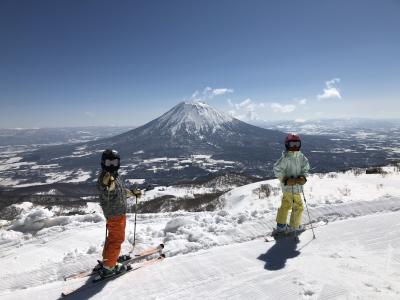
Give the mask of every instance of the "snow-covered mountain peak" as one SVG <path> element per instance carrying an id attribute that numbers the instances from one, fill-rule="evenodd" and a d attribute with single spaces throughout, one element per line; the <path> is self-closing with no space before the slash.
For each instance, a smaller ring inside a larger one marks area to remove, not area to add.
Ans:
<path id="1" fill-rule="evenodd" d="M 222 128 L 225 124 L 233 121 L 232 117 L 217 110 L 204 102 L 196 101 L 189 102 L 181 102 L 156 120 L 155 121 L 156 126 L 160 129 L 167 130 L 174 134 L 180 130 L 185 130 L 189 133 L 195 133 L 215 131 Z"/>

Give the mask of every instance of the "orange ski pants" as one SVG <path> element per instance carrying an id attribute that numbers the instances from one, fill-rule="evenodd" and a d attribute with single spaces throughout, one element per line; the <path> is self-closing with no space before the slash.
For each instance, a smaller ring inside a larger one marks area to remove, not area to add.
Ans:
<path id="1" fill-rule="evenodd" d="M 106 228 L 108 232 L 105 243 L 103 251 L 103 265 L 110 268 L 115 266 L 121 250 L 121 246 L 125 239 L 126 215 L 122 215 L 120 216 L 115 216 L 107 218 Z"/>

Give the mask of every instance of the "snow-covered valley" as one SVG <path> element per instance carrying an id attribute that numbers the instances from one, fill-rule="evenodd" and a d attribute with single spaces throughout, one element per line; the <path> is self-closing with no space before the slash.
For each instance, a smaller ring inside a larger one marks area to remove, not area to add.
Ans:
<path id="1" fill-rule="evenodd" d="M 222 209 L 211 212 L 169 212 L 154 214 L 139 214 L 138 221 L 136 251 L 164 242 L 167 259 L 161 263 L 138 270 L 100 286 L 75 294 L 71 299 L 104 299 L 111 296 L 122 299 L 250 299 L 398 299 L 400 295 L 399 225 L 400 175 L 397 167 L 385 167 L 380 174 L 366 174 L 360 170 L 341 173 L 315 174 L 309 177 L 304 189 L 312 220 L 316 221 L 327 220 L 329 225 L 315 228 L 317 239 L 313 240 L 310 230 L 303 233 L 299 245 L 290 241 L 265 243 L 263 237 L 274 227 L 276 211 L 280 204 L 280 192 L 277 180 L 270 180 L 239 187 L 221 196 Z M 45 207 L 25 203 L 16 205 L 19 209 L 19 217 L 11 221 L 1 221 L 0 238 L 0 263 L 3 267 L 0 276 L 0 299 L 57 299 L 63 291 L 85 282 L 64 282 L 62 277 L 93 266 L 101 256 L 105 230 L 104 219 L 98 206 L 92 203 L 84 215 L 57 216 Z M 128 253 L 132 248 L 134 215 L 129 214 L 123 253 Z M 306 211 L 303 215 L 304 222 L 308 222 Z M 152 197 L 153 190 L 147 197 Z"/>
<path id="2" fill-rule="evenodd" d="M 214 174 L 233 172 L 264 178 L 272 177 L 272 162 L 279 158 L 286 132 L 293 131 L 301 133 L 304 144 L 302 150 L 310 160 L 315 172 L 324 172 L 388 164 L 399 160 L 399 121 L 366 122 L 345 120 L 331 120 L 317 122 L 294 124 L 290 122 L 279 123 L 265 129 L 245 123 L 202 102 L 196 101 L 180 103 L 159 117 L 133 130 L 123 132 L 123 128 L 95 129 L 91 131 L 66 129 L 18 130 L 18 143 L 6 144 L 8 138 L 0 146 L 0 190 L 17 189 L 33 190 L 51 188 L 56 184 L 77 183 L 87 188 L 86 194 L 93 193 L 92 185 L 97 176 L 99 155 L 111 145 L 120 152 L 122 160 L 121 173 L 127 179 L 144 187 L 148 185 L 172 185 L 193 180 Z M 92 141 L 83 142 L 93 136 Z M 45 139 L 33 138 L 37 135 Z M 111 136 L 112 132 L 121 134 Z M 2 135 L 7 136 L 7 130 Z M 80 131 L 82 136 L 78 139 Z"/>

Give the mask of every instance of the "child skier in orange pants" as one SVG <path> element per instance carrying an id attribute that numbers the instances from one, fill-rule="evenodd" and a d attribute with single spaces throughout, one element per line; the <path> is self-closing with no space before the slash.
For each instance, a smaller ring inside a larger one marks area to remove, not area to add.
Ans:
<path id="1" fill-rule="evenodd" d="M 126 189 L 123 181 L 118 175 L 118 170 L 120 166 L 120 157 L 117 151 L 113 150 L 105 150 L 102 155 L 101 162 L 102 171 L 101 172 L 97 182 L 100 198 L 100 204 L 107 221 L 106 225 L 107 233 L 106 239 L 103 251 L 103 258 L 102 267 L 99 272 L 102 277 L 107 277 L 119 272 L 125 271 L 125 266 L 117 263 L 118 258 L 121 250 L 121 246 L 125 239 L 126 216 L 127 206 L 127 197 L 130 191 Z M 139 197 L 140 197 L 140 194 L 134 194 Z"/>

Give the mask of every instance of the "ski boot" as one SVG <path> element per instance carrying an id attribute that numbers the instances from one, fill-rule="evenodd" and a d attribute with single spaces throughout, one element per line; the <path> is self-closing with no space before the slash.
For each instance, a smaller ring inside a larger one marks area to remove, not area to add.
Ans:
<path id="1" fill-rule="evenodd" d="M 277 226 L 273 231 L 271 235 L 276 239 L 277 238 L 283 237 L 287 235 L 287 227 L 289 227 L 285 224 L 281 224 L 277 223 Z"/>
<path id="2" fill-rule="evenodd" d="M 111 277 L 118 274 L 125 272 L 128 270 L 127 266 L 124 265 L 120 263 L 117 263 L 114 267 L 110 268 L 111 267 L 103 266 L 98 272 L 98 274 L 101 276 L 99 277 L 106 278 Z"/>
<path id="3" fill-rule="evenodd" d="M 97 260 L 98 263 L 92 270 L 93 273 L 98 273 L 103 267 L 103 263 L 101 261 Z"/>
<path id="4" fill-rule="evenodd" d="M 286 231 L 287 235 L 292 235 L 297 236 L 301 234 L 301 233 L 305 231 L 305 227 L 302 225 L 298 226 L 300 227 L 294 228 L 296 227 L 287 226 L 287 227 Z"/>

